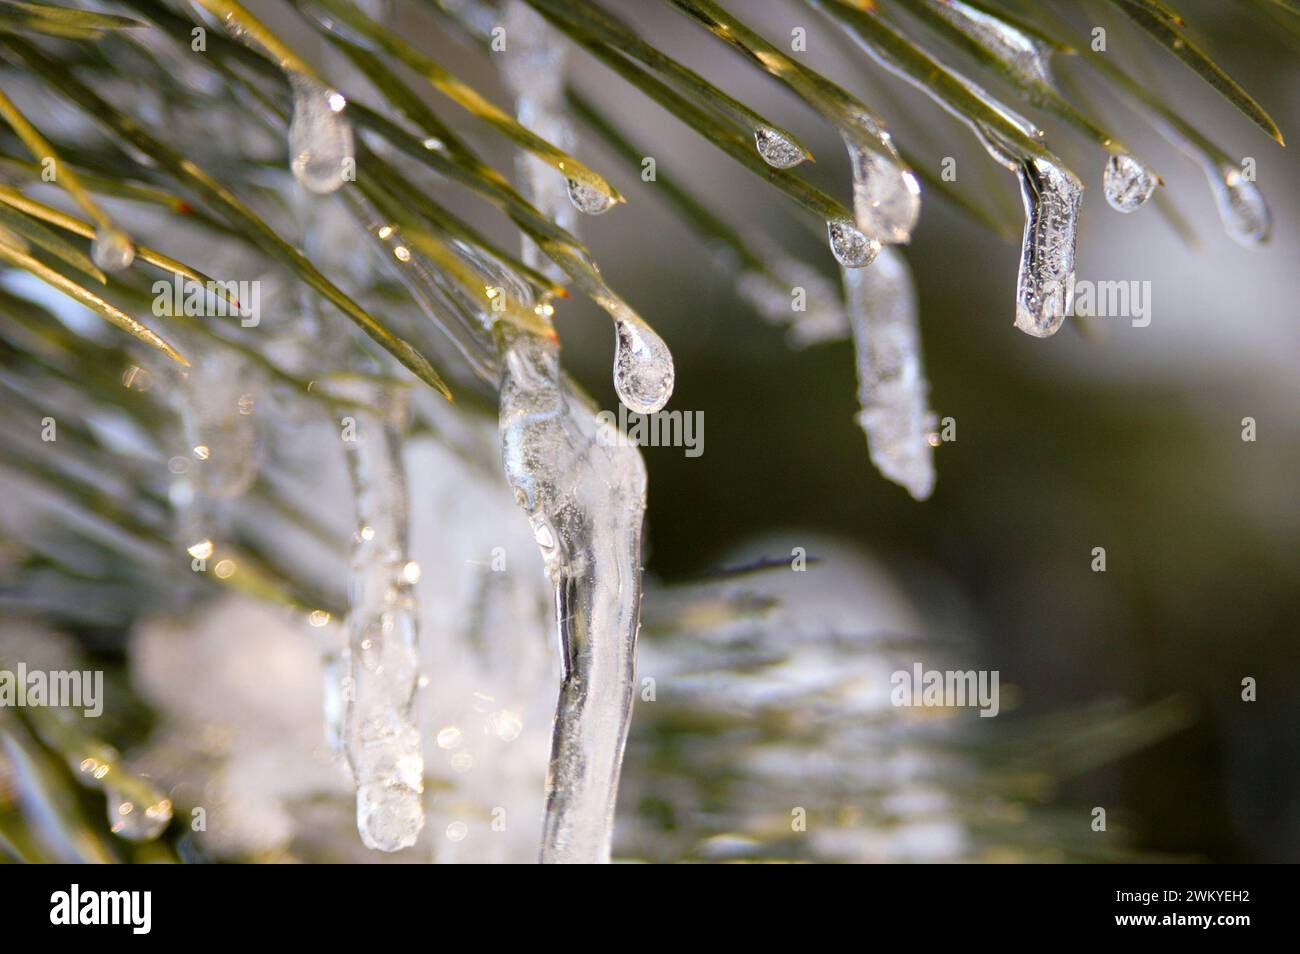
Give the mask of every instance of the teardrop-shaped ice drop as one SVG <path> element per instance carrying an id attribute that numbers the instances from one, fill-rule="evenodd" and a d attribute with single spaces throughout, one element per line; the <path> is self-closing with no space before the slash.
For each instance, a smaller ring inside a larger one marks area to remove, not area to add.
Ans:
<path id="1" fill-rule="evenodd" d="M 804 161 L 807 157 L 803 149 L 781 132 L 768 126 L 757 126 L 754 131 L 755 146 L 762 159 L 770 166 L 780 169 L 787 169 L 798 165 Z"/>
<path id="2" fill-rule="evenodd" d="M 600 215 L 610 210 L 617 203 L 613 196 L 601 190 L 570 178 L 567 183 L 568 196 L 573 206 L 583 213 L 589 215 Z"/>
<path id="3" fill-rule="evenodd" d="M 289 142 L 292 173 L 306 189 L 319 194 L 332 193 L 353 177 L 355 159 L 352 126 L 343 115 L 347 100 L 339 93 L 306 76 L 289 74 L 293 91 L 293 111 L 289 129 Z"/>
<path id="4" fill-rule="evenodd" d="M 126 233 L 114 227 L 98 229 L 91 246 L 91 256 L 95 265 L 106 272 L 114 272 L 124 270 L 132 264 L 135 256 L 135 248 Z"/>
<path id="5" fill-rule="evenodd" d="M 1270 210 L 1256 184 L 1245 176 L 1240 168 L 1231 164 L 1225 164 L 1215 169 L 1207 169 L 1207 174 L 1214 192 L 1221 218 L 1228 233 L 1235 241 L 1246 246 L 1258 245 L 1268 241 L 1271 234 L 1272 220 Z"/>
<path id="6" fill-rule="evenodd" d="M 159 793 L 155 793 L 150 786 L 140 785 L 141 792 L 157 796 L 147 803 L 134 800 L 113 787 L 106 788 L 108 822 L 113 833 L 129 841 L 147 841 L 157 838 L 171 821 L 173 812 L 171 801 Z"/>
<path id="7" fill-rule="evenodd" d="M 642 321 L 616 320 L 616 346 L 613 377 L 616 390 L 621 400 L 631 410 L 643 415 L 658 412 L 668 401 L 674 388 L 675 375 L 672 355 L 663 339 Z"/>
<path id="8" fill-rule="evenodd" d="M 1130 154 L 1110 154 L 1104 171 L 1104 194 L 1110 206 L 1121 213 L 1131 213 L 1143 205 L 1157 186 L 1158 180 L 1154 173 Z"/>
<path id="9" fill-rule="evenodd" d="M 835 258 L 844 268 L 860 268 L 871 264 L 881 249 L 881 242 L 874 238 L 869 238 L 850 221 L 846 220 L 832 220 L 827 223 L 830 247 Z"/>

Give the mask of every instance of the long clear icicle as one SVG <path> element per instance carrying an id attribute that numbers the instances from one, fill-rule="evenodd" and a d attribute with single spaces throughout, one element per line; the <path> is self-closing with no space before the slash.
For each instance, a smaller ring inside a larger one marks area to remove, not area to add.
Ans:
<path id="1" fill-rule="evenodd" d="M 861 411 L 856 419 L 866 435 L 871 460 L 884 476 L 906 488 L 917 501 L 930 497 L 936 480 L 930 438 L 935 420 L 927 405 L 928 387 L 921 360 L 915 287 L 908 264 L 898 249 L 886 245 L 871 268 L 843 269 L 845 296 L 856 348 Z"/>
<path id="2" fill-rule="evenodd" d="M 423 825 L 423 764 L 420 734 L 414 720 L 413 703 L 419 677 L 416 612 L 413 588 L 419 577 L 418 565 L 409 560 L 407 543 L 409 504 L 402 454 L 405 407 L 401 397 L 389 389 L 359 387 L 358 397 L 371 407 L 380 406 L 385 413 L 356 409 L 354 440 L 345 442 L 356 507 L 357 530 L 354 536 L 349 585 L 348 643 L 345 668 L 343 743 L 357 789 L 357 826 L 364 842 L 370 848 L 391 852 L 414 844 Z"/>
<path id="3" fill-rule="evenodd" d="M 617 429 L 598 418 L 594 410 L 561 375 L 556 344 L 541 337 L 503 328 L 505 346 L 500 397 L 500 435 L 505 475 L 529 519 L 555 593 L 555 608 L 563 675 L 554 723 L 541 854 L 543 863 L 595 863 L 608 861 L 618 781 L 633 699 L 635 646 L 639 624 L 641 536 L 646 498 L 646 472 L 638 449 L 619 440 Z"/>

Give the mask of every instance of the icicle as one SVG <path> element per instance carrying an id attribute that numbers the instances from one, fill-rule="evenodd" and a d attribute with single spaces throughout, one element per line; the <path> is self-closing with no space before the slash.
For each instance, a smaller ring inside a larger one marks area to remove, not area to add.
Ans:
<path id="1" fill-rule="evenodd" d="M 634 658 L 639 619 L 641 534 L 646 498 L 646 474 L 638 449 L 625 443 L 560 374 L 557 346 L 545 339 L 506 328 L 500 404 L 500 435 L 505 475 L 529 519 L 555 590 L 555 610 L 562 655 L 563 679 L 555 718 L 541 856 L 542 862 L 608 862 L 618 780 L 632 704 Z"/>
<path id="2" fill-rule="evenodd" d="M 1118 153 L 1109 156 L 1104 173 L 1104 190 L 1107 201 L 1117 212 L 1128 213 L 1135 211 L 1146 202 L 1158 184 L 1158 177 L 1137 159 L 1128 154 Z"/>
<path id="3" fill-rule="evenodd" d="M 867 235 L 886 243 L 905 243 L 909 241 L 920 211 L 920 185 L 914 174 L 901 164 L 889 135 L 873 120 L 867 117 L 859 117 L 853 126 L 842 129 L 841 133 L 849 155 L 853 178 L 854 214 L 857 227 Z"/>
<path id="4" fill-rule="evenodd" d="M 293 174 L 304 187 L 315 193 L 328 194 L 340 188 L 349 176 L 349 166 L 354 160 L 354 145 L 351 124 L 342 114 L 347 100 L 339 93 L 304 75 L 288 72 L 293 92 L 293 110 L 289 130 L 289 147 Z"/>
<path id="5" fill-rule="evenodd" d="M 392 852 L 413 845 L 424 823 L 422 742 L 411 712 L 420 672 L 413 587 L 419 578 L 419 566 L 408 559 L 408 494 L 401 453 L 405 410 L 404 401 L 385 389 L 357 384 L 360 402 L 385 408 L 385 414 L 359 408 L 355 411 L 355 440 L 345 442 L 355 500 L 358 529 L 354 535 L 349 586 L 347 673 L 343 680 L 344 719 L 343 742 L 357 788 L 357 825 L 363 840 L 369 848 Z"/>
<path id="6" fill-rule="evenodd" d="M 1250 246 L 1266 243 L 1271 236 L 1272 220 L 1270 211 L 1261 193 L 1253 182 L 1247 179 L 1239 166 L 1229 162 L 1215 164 L 1207 161 L 1202 165 L 1214 193 L 1222 221 L 1228 234 L 1241 245 Z"/>
<path id="7" fill-rule="evenodd" d="M 881 249 L 881 242 L 874 237 L 870 238 L 861 231 L 848 219 L 828 221 L 827 225 L 830 247 L 835 258 L 843 267 L 852 269 L 865 267 L 872 263 Z"/>
<path id="8" fill-rule="evenodd" d="M 928 386 L 921 362 L 915 287 L 906 261 L 898 250 L 886 245 L 872 268 L 843 270 L 847 307 L 853 329 L 858 368 L 860 412 L 857 421 L 865 432 L 872 461 L 885 477 L 905 487 L 916 500 L 926 500 L 932 492 L 935 480 L 930 439 L 934 421 L 927 405 Z"/>
<path id="9" fill-rule="evenodd" d="M 1016 328 L 1035 337 L 1048 337 L 1057 331 L 1071 307 L 1074 282 L 1074 263 L 1077 241 L 1078 215 L 1082 200 L 1083 186 L 1069 170 L 1055 162 L 1035 157 L 1024 157 L 1017 166 L 1026 213 L 1026 220 L 1017 286 Z"/>
<path id="10" fill-rule="evenodd" d="M 128 235 L 120 229 L 110 227 L 98 229 L 91 246 L 91 257 L 96 266 L 106 272 L 122 271 L 131 265 L 135 257 L 135 249 Z"/>
<path id="11" fill-rule="evenodd" d="M 1019 179 L 1026 218 L 1018 276 L 1015 327 L 1035 337 L 1048 337 L 1056 332 L 1071 309 L 1074 284 L 1074 265 L 1077 242 L 1078 220 L 1084 186 L 1059 159 L 1049 154 L 1027 156 L 995 132 L 984 127 L 976 127 L 976 132 L 991 157 L 1016 173 Z M 1015 113 L 1003 110 L 1004 114 L 1013 121 L 1031 138 L 1038 139 L 1042 132 Z"/>
<path id="12" fill-rule="evenodd" d="M 778 130 L 765 126 L 757 126 L 754 131 L 755 145 L 762 159 L 770 166 L 780 169 L 787 169 L 798 165 L 807 159 L 803 149 Z"/>

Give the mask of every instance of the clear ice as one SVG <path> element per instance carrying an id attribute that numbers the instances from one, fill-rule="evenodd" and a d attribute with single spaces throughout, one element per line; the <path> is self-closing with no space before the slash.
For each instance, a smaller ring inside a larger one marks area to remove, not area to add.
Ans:
<path id="1" fill-rule="evenodd" d="M 625 318 L 615 320 L 616 343 L 613 380 L 620 399 L 631 410 L 641 414 L 651 414 L 661 409 L 670 398 L 674 384 L 674 373 L 671 353 L 662 338 L 641 319 Z"/>
<path id="2" fill-rule="evenodd" d="M 1154 173 L 1131 155 L 1119 153 L 1108 156 L 1104 174 L 1104 191 L 1106 199 L 1112 208 L 1123 213 L 1132 213 L 1146 202 L 1158 184 L 1158 179 Z"/>
<path id="3" fill-rule="evenodd" d="M 830 248 L 836 260 L 845 268 L 853 269 L 865 267 L 872 263 L 881 249 L 881 242 L 873 237 L 869 237 L 857 228 L 851 220 L 830 220 L 827 225 Z"/>
<path id="4" fill-rule="evenodd" d="M 1036 157 L 1021 158 L 1017 166 L 1026 218 L 1018 277 L 1015 325 L 1022 331 L 1036 337 L 1046 337 L 1056 333 L 1070 309 L 1074 283 L 1074 264 L 1077 242 L 1078 216 L 1082 200 L 1083 185 L 1069 170 L 1059 163 Z"/>
<path id="5" fill-rule="evenodd" d="M 581 212 L 588 215 L 600 215 L 610 210 L 616 203 L 614 198 L 610 194 L 580 182 L 574 179 L 570 179 L 565 183 L 568 197 L 573 206 Z"/>
<path id="6" fill-rule="evenodd" d="M 635 647 L 639 625 L 642 526 L 646 501 L 646 473 L 639 451 L 602 420 L 561 374 L 556 344 L 534 335 L 505 327 L 500 404 L 500 438 L 503 464 L 508 482 L 528 516 L 555 594 L 555 611 L 562 662 L 562 681 L 554 722 L 541 853 L 543 863 L 596 863 L 608 861 L 619 777 L 633 700 Z"/>
<path id="7" fill-rule="evenodd" d="M 761 157 L 769 166 L 780 169 L 787 169 L 798 165 L 807 159 L 804 151 L 780 131 L 767 126 L 757 126 L 754 131 L 755 146 Z"/>
<path id="8" fill-rule="evenodd" d="M 886 245 L 871 268 L 843 270 L 845 295 L 856 348 L 861 411 L 856 419 L 866 435 L 871 459 L 882 475 L 906 488 L 917 501 L 930 497 L 935 481 L 932 446 L 929 441 L 935 420 L 927 405 L 928 385 L 922 366 L 917 315 L 917 299 L 911 272 L 901 252 Z"/>
<path id="9" fill-rule="evenodd" d="M 995 132 L 979 126 L 975 131 L 991 157 L 1018 174 L 1026 218 L 1017 283 L 1015 327 L 1035 337 L 1048 337 L 1059 329 L 1072 304 L 1079 215 L 1084 187 L 1077 177 L 1057 158 L 1050 155 L 1025 155 Z M 1036 137 L 1036 128 L 1013 113 L 1007 114 L 1029 135 Z"/>
<path id="10" fill-rule="evenodd" d="M 293 92 L 293 108 L 289 131 L 289 147 L 292 172 L 300 184 L 312 192 L 326 194 L 338 190 L 347 179 L 354 156 L 353 128 L 343 114 L 346 104 L 345 98 L 312 78 L 290 71 L 288 75 Z"/>
<path id="11" fill-rule="evenodd" d="M 345 442 L 355 501 L 358 528 L 354 536 L 349 581 L 348 642 L 345 665 L 343 744 L 356 784 L 357 827 L 367 847 L 392 852 L 414 844 L 424 824 L 421 740 L 412 709 L 419 676 L 416 612 L 413 586 L 418 580 L 418 565 L 409 560 L 407 544 L 409 501 L 401 453 L 405 407 L 400 397 L 371 390 L 367 403 L 385 411 L 355 410 L 355 441 Z"/>

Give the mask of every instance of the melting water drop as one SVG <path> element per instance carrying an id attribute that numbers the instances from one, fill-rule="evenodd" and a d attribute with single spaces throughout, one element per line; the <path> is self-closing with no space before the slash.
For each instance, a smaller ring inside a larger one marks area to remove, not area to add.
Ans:
<path id="1" fill-rule="evenodd" d="M 828 222 L 828 232 L 830 247 L 834 256 L 841 266 L 852 269 L 860 268 L 870 265 L 875 259 L 881 248 L 880 240 L 869 238 L 850 221 L 845 219 Z"/>
<path id="2" fill-rule="evenodd" d="M 386 408 L 387 413 L 356 409 L 356 440 L 348 444 L 348 465 L 354 493 L 358 531 L 354 536 L 349 582 L 348 673 L 344 695 L 343 744 L 357 787 L 357 827 L 367 847 L 390 852 L 414 845 L 424 823 L 421 741 L 412 710 L 419 676 L 416 612 L 412 583 L 419 576 L 407 553 L 409 498 L 401 453 L 405 407 L 399 397 L 357 382 L 360 403 Z"/>
<path id="3" fill-rule="evenodd" d="M 96 266 L 106 272 L 114 272 L 124 270 L 131 265 L 135 257 L 135 248 L 126 233 L 117 228 L 110 227 L 98 229 L 91 246 L 91 257 Z"/>
<path id="4" fill-rule="evenodd" d="M 614 385 L 621 400 L 629 409 L 641 414 L 649 414 L 659 411 L 668 401 L 673 391 L 675 376 L 672 355 L 663 339 L 640 318 L 621 318 L 616 320 L 616 344 L 613 373 Z"/>
<path id="5" fill-rule="evenodd" d="M 1225 229 L 1234 240 L 1246 247 L 1266 243 L 1270 237 L 1272 229 L 1272 217 L 1269 208 L 1255 183 L 1247 179 L 1239 167 L 1231 163 L 1216 164 L 1206 163 L 1206 174 L 1212 187 Z"/>
<path id="6" fill-rule="evenodd" d="M 754 131 L 755 146 L 762 159 L 770 166 L 780 169 L 787 169 L 799 165 L 807 158 L 802 148 L 781 132 L 768 126 L 757 126 Z"/>
<path id="7" fill-rule="evenodd" d="M 1158 180 L 1154 173 L 1131 155 L 1123 154 L 1112 154 L 1107 161 L 1104 174 L 1104 190 L 1106 199 L 1113 209 L 1123 213 L 1132 213 L 1147 201 L 1158 184 Z"/>
<path id="8" fill-rule="evenodd" d="M 610 210 L 616 203 L 614 197 L 605 192 L 574 179 L 568 179 L 567 184 L 567 195 L 573 206 L 581 212 L 588 215 L 600 215 Z"/>
<path id="9" fill-rule="evenodd" d="M 338 190 L 354 173 L 354 144 L 351 124 L 342 114 L 346 104 L 344 96 L 309 77 L 290 72 L 289 77 L 293 92 L 293 108 L 289 131 L 289 147 L 293 174 L 304 187 L 315 193 L 326 194 Z"/>
<path id="10" fill-rule="evenodd" d="M 935 481 L 932 446 L 927 439 L 935 421 L 927 405 L 928 387 L 921 361 L 915 286 L 905 259 L 897 249 L 887 245 L 871 269 L 843 269 L 846 300 L 856 348 L 861 412 L 856 419 L 866 435 L 870 456 L 877 469 L 887 478 L 905 487 L 916 500 L 925 500 L 931 495 Z"/>
<path id="11" fill-rule="evenodd" d="M 646 499 L 646 473 L 639 451 L 626 443 L 561 374 L 555 343 L 505 326 L 505 349 L 500 395 L 500 439 L 505 475 L 533 526 L 535 536 L 549 544 L 538 547 L 554 587 L 563 675 L 554 726 L 541 854 L 542 862 L 608 862 L 617 789 L 633 699 L 635 650 L 639 621 L 642 528 Z"/>

